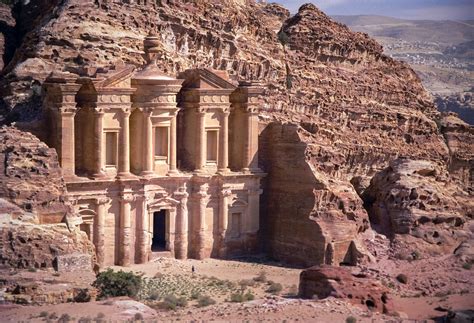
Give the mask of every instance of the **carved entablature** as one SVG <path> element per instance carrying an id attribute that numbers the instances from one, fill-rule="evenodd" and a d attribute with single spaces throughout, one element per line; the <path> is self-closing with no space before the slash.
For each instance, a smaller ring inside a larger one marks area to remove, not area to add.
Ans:
<path id="1" fill-rule="evenodd" d="M 76 108 L 76 96 L 82 85 L 76 83 L 77 78 L 72 73 L 52 73 L 46 80 L 44 84 L 44 96 L 45 106 L 51 109 L 56 110 L 61 113 L 74 113 Z"/>
<path id="2" fill-rule="evenodd" d="M 245 81 L 239 83 L 239 87 L 232 93 L 231 97 L 232 109 L 240 109 L 244 112 L 254 114 L 258 113 L 261 103 L 260 96 L 263 94 L 264 90 L 263 86 L 259 83 L 253 82 L 249 82 Z"/>
<path id="3" fill-rule="evenodd" d="M 208 109 L 214 109 L 221 110 L 227 108 L 230 103 L 229 96 L 237 87 L 229 81 L 225 72 L 221 71 L 213 71 L 206 69 L 195 69 L 191 70 L 188 70 L 179 75 L 184 78 L 183 89 L 179 104 L 184 108 L 196 108 L 205 107 Z"/>

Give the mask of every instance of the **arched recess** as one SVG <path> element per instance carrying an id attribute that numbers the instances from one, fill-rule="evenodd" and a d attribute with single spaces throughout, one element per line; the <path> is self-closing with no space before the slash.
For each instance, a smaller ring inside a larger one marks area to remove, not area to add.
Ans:
<path id="1" fill-rule="evenodd" d="M 96 218 L 97 214 L 94 210 L 88 209 L 83 209 L 78 211 L 78 212 L 82 219 L 82 223 L 80 225 L 80 230 L 85 232 L 87 235 L 90 241 L 94 241 L 94 222 Z"/>
<path id="2" fill-rule="evenodd" d="M 151 237 L 149 248 L 152 251 L 169 251 L 174 253 L 174 246 L 176 227 L 176 213 L 177 207 L 181 202 L 169 197 L 162 197 L 147 205 L 148 215 L 148 222 L 149 226 L 148 231 Z M 164 241 L 164 246 L 160 246 L 160 242 Z M 157 226 L 157 221 L 160 221 L 160 226 Z M 160 236 L 164 233 L 164 237 Z"/>

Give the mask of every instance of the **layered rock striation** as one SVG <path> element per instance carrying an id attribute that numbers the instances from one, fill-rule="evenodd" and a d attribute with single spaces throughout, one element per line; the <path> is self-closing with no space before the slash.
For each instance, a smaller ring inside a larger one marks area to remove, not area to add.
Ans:
<path id="1" fill-rule="evenodd" d="M 369 218 L 361 198 L 374 175 L 388 167 L 391 161 L 401 157 L 413 160 L 424 160 L 449 170 L 448 177 L 465 192 L 472 194 L 467 188 L 472 182 L 472 128 L 458 123 L 443 122 L 417 76 L 408 66 L 383 55 L 381 46 L 364 34 L 351 32 L 347 27 L 332 20 L 313 5 L 303 5 L 295 16 L 289 17 L 288 11 L 279 5 L 229 1 L 161 1 L 154 4 L 129 4 L 120 2 L 65 0 L 52 9 L 39 1 L 31 1 L 43 7 L 45 12 L 26 36 L 9 66 L 1 85 L 2 105 L 7 120 L 27 121 L 42 116 L 38 87 L 53 70 L 62 70 L 81 75 L 91 75 L 122 63 L 143 65 L 142 40 L 148 33 L 156 33 L 160 37 L 156 48 L 160 68 L 165 74 L 176 75 L 189 68 L 202 67 L 228 71 L 233 80 L 251 80 L 263 82 L 267 89 L 262 97 L 264 104 L 260 113 L 260 164 L 268 174 L 264 188 L 265 209 L 261 218 L 267 229 L 262 235 L 262 243 L 278 258 L 308 265 L 323 263 L 355 263 L 367 257 L 360 240 L 369 230 Z"/>

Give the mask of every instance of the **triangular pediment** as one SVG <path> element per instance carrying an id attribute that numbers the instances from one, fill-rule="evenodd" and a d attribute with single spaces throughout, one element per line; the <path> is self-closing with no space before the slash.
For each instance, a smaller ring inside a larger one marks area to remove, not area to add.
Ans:
<path id="1" fill-rule="evenodd" d="M 178 78 L 184 78 L 185 80 L 183 84 L 183 88 L 204 89 L 209 90 L 218 89 L 233 90 L 237 87 L 227 79 L 226 73 L 223 71 L 214 71 L 207 69 L 191 69 L 193 70 L 188 70 L 182 73 Z"/>
<path id="2" fill-rule="evenodd" d="M 93 82 L 96 89 L 101 88 L 131 88 L 131 79 L 133 74 L 134 68 L 133 66 L 122 66 L 124 67 L 119 67 L 110 70 L 105 73 L 98 73 L 95 80 Z"/>

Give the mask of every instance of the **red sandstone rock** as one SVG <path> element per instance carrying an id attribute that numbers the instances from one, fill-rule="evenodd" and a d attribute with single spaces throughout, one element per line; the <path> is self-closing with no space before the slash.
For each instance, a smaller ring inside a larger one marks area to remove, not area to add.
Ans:
<path id="1" fill-rule="evenodd" d="M 342 298 L 354 304 L 359 305 L 366 306 L 370 309 L 387 314 L 394 314 L 394 306 L 389 294 L 389 290 L 378 282 L 368 277 L 364 274 L 353 274 L 345 267 L 317 266 L 302 271 L 300 276 L 299 295 L 305 298 L 314 298 L 323 299 L 329 297 Z"/>

